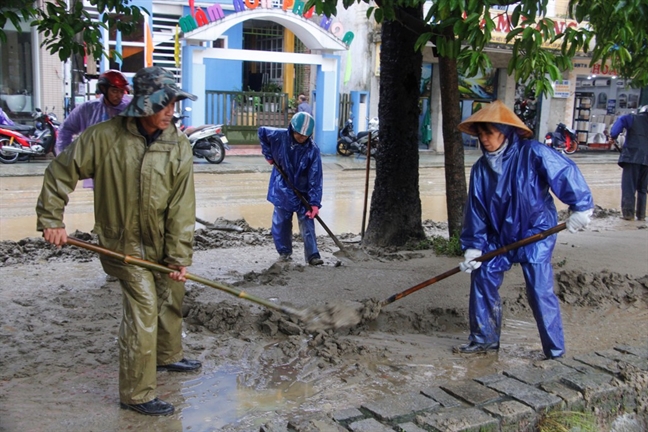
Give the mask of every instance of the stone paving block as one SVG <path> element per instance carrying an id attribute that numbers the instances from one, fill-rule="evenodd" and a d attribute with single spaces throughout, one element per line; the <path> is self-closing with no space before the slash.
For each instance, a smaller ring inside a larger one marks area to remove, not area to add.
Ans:
<path id="1" fill-rule="evenodd" d="M 474 381 L 462 381 L 460 382 L 456 382 L 441 386 L 441 388 L 452 395 L 473 405 L 482 405 L 486 403 L 493 402 L 502 397 L 501 394 L 481 384 Z"/>
<path id="2" fill-rule="evenodd" d="M 260 432 L 288 432 L 285 422 L 282 421 L 281 423 L 277 422 L 271 422 L 264 424 L 259 428 Z"/>
<path id="3" fill-rule="evenodd" d="M 610 375 L 601 372 L 584 374 L 576 373 L 572 375 L 561 378 L 561 382 L 583 394 L 583 396 L 588 406 L 596 406 L 604 411 L 612 409 L 620 404 L 622 400 L 623 386 L 619 386 L 620 383 Z"/>
<path id="4" fill-rule="evenodd" d="M 511 378 L 506 379 L 492 383 L 488 387 L 492 388 L 513 398 L 531 407 L 537 411 L 543 410 L 560 405 L 562 400 L 556 396 L 543 391 L 535 387 Z"/>
<path id="5" fill-rule="evenodd" d="M 351 431 L 358 432 L 393 432 L 393 429 L 380 423 L 374 419 L 366 419 L 351 423 L 348 427 Z"/>
<path id="6" fill-rule="evenodd" d="M 455 398 L 438 387 L 435 387 L 422 390 L 421 393 L 428 397 L 429 397 L 440 403 L 442 407 L 447 408 L 458 407 L 462 405 L 461 401 Z"/>
<path id="7" fill-rule="evenodd" d="M 355 408 L 350 408 L 342 410 L 336 411 L 332 414 L 332 418 L 339 423 L 347 425 L 346 424 L 363 419 L 364 417 L 362 412 Z"/>
<path id="8" fill-rule="evenodd" d="M 528 406 L 513 400 L 509 401 L 497 402 L 485 405 L 482 409 L 496 418 L 500 419 L 500 432 L 534 432 L 536 424 L 539 416 Z"/>
<path id="9" fill-rule="evenodd" d="M 428 414 L 417 416 L 416 422 L 419 426 L 441 432 L 483 432 L 492 431 L 494 432 L 499 430 L 499 420 L 483 411 L 475 408 L 455 408 L 448 410 L 444 410 Z"/>
<path id="10" fill-rule="evenodd" d="M 643 358 L 629 353 L 625 353 L 612 349 L 610 350 L 600 351 L 596 351 L 597 355 L 619 362 L 627 363 L 639 369 L 644 371 L 648 371 L 648 358 Z"/>
<path id="11" fill-rule="evenodd" d="M 440 404 L 434 400 L 425 396 L 420 393 L 409 393 L 402 395 L 394 396 L 375 401 L 369 402 L 362 405 L 361 409 L 365 410 L 378 419 L 390 422 L 406 422 L 414 419 L 415 415 L 424 411 L 430 411 L 439 408 Z"/>
<path id="12" fill-rule="evenodd" d="M 600 356 L 594 353 L 584 354 L 586 355 L 575 356 L 574 359 L 585 364 L 612 374 L 618 374 L 620 370 L 618 362 L 605 357 Z"/>
<path id="13" fill-rule="evenodd" d="M 499 374 L 492 374 L 483 377 L 479 377 L 474 379 L 475 381 L 484 385 L 489 385 L 487 384 L 492 383 L 503 379 L 505 375 Z"/>
<path id="14" fill-rule="evenodd" d="M 581 362 L 568 358 L 559 358 L 561 359 L 556 359 L 556 361 L 568 367 L 570 367 L 581 373 L 593 373 L 598 372 L 598 370 Z"/>
<path id="15" fill-rule="evenodd" d="M 545 383 L 541 383 L 539 386 L 542 390 L 560 397 L 564 402 L 566 409 L 573 411 L 583 411 L 585 407 L 585 401 L 582 394 L 560 382 L 556 381 L 552 381 Z"/>
<path id="16" fill-rule="evenodd" d="M 398 425 L 397 424 L 396 430 L 400 432 L 426 432 L 425 430 L 419 427 L 415 424 L 411 422 L 410 422 L 402 424 Z"/>
<path id="17" fill-rule="evenodd" d="M 336 423 L 329 417 L 320 416 L 322 417 L 308 419 L 294 420 L 289 421 L 288 426 L 288 431 L 293 432 L 345 432 L 348 430 Z"/>
<path id="18" fill-rule="evenodd" d="M 616 346 L 613 348 L 623 353 L 626 353 L 635 355 L 642 358 L 648 358 L 648 346 L 635 347 L 631 346 L 627 346 L 623 345 L 625 346 Z"/>
<path id="19" fill-rule="evenodd" d="M 502 371 L 504 375 L 518 380 L 528 384 L 536 386 L 540 383 L 559 380 L 561 376 L 565 376 L 574 372 L 574 369 L 566 366 L 554 360 L 548 360 L 546 361 L 539 362 L 531 366 L 525 366 Z"/>

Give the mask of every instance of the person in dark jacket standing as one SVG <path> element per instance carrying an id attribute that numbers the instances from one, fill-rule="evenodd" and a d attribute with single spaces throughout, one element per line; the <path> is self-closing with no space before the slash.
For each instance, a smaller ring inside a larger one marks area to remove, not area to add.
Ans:
<path id="1" fill-rule="evenodd" d="M 551 192 L 564 203 L 569 205 L 571 213 L 566 222 L 569 232 L 576 232 L 589 224 L 594 204 L 590 190 L 576 164 L 557 151 L 534 140 L 525 139 L 533 134 L 514 113 L 500 101 L 494 101 L 458 125 L 461 131 L 479 138 L 483 155 L 471 169 L 469 190 L 460 240 L 465 260 L 460 265 L 461 270 L 471 274 L 469 309 L 470 334 L 468 343 L 455 348 L 458 353 L 471 354 L 499 350 L 502 315 L 502 306 L 498 291 L 504 279 L 504 273 L 510 269 L 513 263 L 519 263 L 525 277 L 527 298 L 537 324 L 544 354 L 549 359 L 561 357 L 565 352 L 564 337 L 558 299 L 553 290 L 553 271 L 551 259 L 557 236 L 553 234 L 542 240 L 497 256 L 482 263 L 474 260 L 482 255 L 557 225 L 557 212 Z"/>
<path id="2" fill-rule="evenodd" d="M 314 118 L 305 112 L 299 112 L 293 116 L 288 128 L 261 127 L 258 131 L 258 135 L 264 156 L 268 163 L 278 166 L 286 175 L 287 181 L 275 166 L 272 172 L 267 195 L 267 200 L 274 204 L 271 233 L 280 259 L 286 261 L 291 259 L 292 251 L 292 223 L 293 213 L 297 214 L 300 231 L 304 244 L 305 261 L 311 265 L 319 265 L 324 264 L 317 247 L 314 219 L 318 214 L 321 207 L 323 176 L 320 150 L 311 138 L 314 127 Z M 307 208 L 297 195 L 294 188 L 310 203 Z"/>
<path id="3" fill-rule="evenodd" d="M 296 111 L 297 112 L 304 112 L 312 116 L 313 115 L 312 108 L 308 102 L 308 98 L 303 94 L 298 95 L 298 105 Z"/>
<path id="4" fill-rule="evenodd" d="M 200 361 L 185 359 L 182 344 L 182 305 L 185 293 L 186 268 L 191 265 L 195 222 L 195 201 L 192 148 L 186 136 L 178 131 L 172 120 L 175 102 L 186 98 L 197 100 L 196 96 L 183 91 L 176 86 L 172 73 L 159 67 L 152 67 L 139 70 L 134 77 L 134 98 L 124 111 L 110 120 L 90 126 L 62 153 L 53 160 L 45 171 L 42 190 L 37 203 L 37 228 L 48 242 L 58 246 L 66 245 L 67 237 L 63 216 L 66 202 L 80 179 L 94 178 L 94 227 L 100 246 L 133 257 L 165 265 L 174 270 L 169 276 L 102 255 L 100 259 L 104 271 L 119 280 L 122 289 L 123 305 L 122 321 L 119 332 L 119 395 L 122 408 L 148 415 L 168 415 L 174 413 L 174 406 L 156 397 L 156 370 L 182 372 L 195 370 L 201 367 Z"/>
<path id="5" fill-rule="evenodd" d="M 627 220 L 634 220 L 635 216 L 640 221 L 645 221 L 648 184 L 648 105 L 641 107 L 638 114 L 627 114 L 619 117 L 612 127 L 610 133 L 611 139 L 616 139 L 625 128 L 626 132 L 625 141 L 617 164 L 622 167 L 622 197 L 621 201 L 622 217 Z"/>

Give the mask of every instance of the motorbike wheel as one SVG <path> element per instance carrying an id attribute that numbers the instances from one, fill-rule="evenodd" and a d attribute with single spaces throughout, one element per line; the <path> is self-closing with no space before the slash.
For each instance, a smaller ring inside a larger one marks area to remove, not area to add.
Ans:
<path id="1" fill-rule="evenodd" d="M 567 154 L 572 154 L 576 152 L 578 148 L 578 141 L 576 140 L 571 140 L 565 145 L 564 152 Z"/>
<path id="2" fill-rule="evenodd" d="M 338 140 L 337 147 L 337 153 L 343 156 L 350 156 L 354 153 L 349 149 L 349 146 L 347 142 L 341 139 L 342 140 Z"/>
<path id="3" fill-rule="evenodd" d="M 10 146 L 10 139 L 4 136 L 0 136 L 0 162 L 6 164 L 11 164 L 15 163 L 18 159 L 19 155 L 18 153 L 10 152 L 6 152 L 2 150 L 6 146 Z M 13 146 L 17 146 L 14 142 Z"/>
<path id="4" fill-rule="evenodd" d="M 205 158 L 208 162 L 213 164 L 217 164 L 221 163 L 224 159 L 225 155 L 225 151 L 224 147 L 222 143 L 219 139 L 215 138 L 211 138 L 209 141 L 215 151 L 214 157 L 209 157 L 205 156 Z"/>

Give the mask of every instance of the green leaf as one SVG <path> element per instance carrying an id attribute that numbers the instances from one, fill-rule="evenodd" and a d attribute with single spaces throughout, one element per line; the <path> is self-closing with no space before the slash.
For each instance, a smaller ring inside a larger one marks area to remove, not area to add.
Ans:
<path id="1" fill-rule="evenodd" d="M 382 8 L 377 8 L 374 13 L 374 17 L 377 23 L 381 23 L 383 20 L 384 14 Z"/>

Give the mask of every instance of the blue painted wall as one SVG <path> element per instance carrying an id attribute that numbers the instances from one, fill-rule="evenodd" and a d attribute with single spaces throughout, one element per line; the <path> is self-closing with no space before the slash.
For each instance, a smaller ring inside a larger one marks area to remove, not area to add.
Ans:
<path id="1" fill-rule="evenodd" d="M 242 91 L 243 65 L 243 61 L 235 60 L 205 59 L 204 63 L 206 67 L 206 90 L 219 91 Z M 223 34 L 227 37 L 227 48 L 234 49 L 243 49 L 243 23 L 233 27 Z"/>

